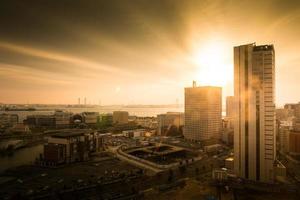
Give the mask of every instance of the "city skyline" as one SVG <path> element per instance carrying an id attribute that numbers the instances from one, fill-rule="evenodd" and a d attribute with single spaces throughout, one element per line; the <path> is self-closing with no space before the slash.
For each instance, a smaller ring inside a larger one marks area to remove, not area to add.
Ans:
<path id="1" fill-rule="evenodd" d="M 237 200 L 252 199 L 293 200 L 300 197 L 300 95 L 297 91 L 300 84 L 300 39 L 300 0 L 150 0 L 4 0 L 0 5 L 0 194 L 3 199 L 57 199 L 61 200 L 76 199 L 134 199 L 138 200 L 193 199 L 232 199 Z"/>
<path id="2" fill-rule="evenodd" d="M 298 2 L 293 1 L 283 2 L 274 0 L 254 3 L 243 1 L 184 1 L 159 1 L 152 3 L 148 1 L 91 1 L 87 4 L 79 1 L 69 4 L 63 1 L 47 5 L 40 2 L 24 3 L 20 1 L 5 2 L 1 8 L 0 24 L 3 28 L 0 33 L 0 77 L 1 103 L 77 104 L 77 97 L 86 98 L 92 103 L 101 101 L 102 105 L 121 104 L 175 104 L 177 98 L 182 105 L 184 101 L 183 91 L 194 79 L 201 85 L 223 86 L 223 103 L 225 97 L 233 95 L 233 46 L 255 42 L 266 44 L 274 44 L 276 48 L 276 106 L 282 106 L 286 103 L 299 102 L 300 96 L 295 92 L 297 88 L 300 61 L 298 56 L 299 46 L 297 23 L 300 17 Z"/>

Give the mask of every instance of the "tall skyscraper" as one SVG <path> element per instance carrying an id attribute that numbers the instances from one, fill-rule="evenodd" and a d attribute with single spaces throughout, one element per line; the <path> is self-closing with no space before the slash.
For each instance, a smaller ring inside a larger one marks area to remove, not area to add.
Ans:
<path id="1" fill-rule="evenodd" d="M 275 105 L 274 101 L 275 89 L 275 53 L 273 45 L 268 45 L 256 46 L 254 43 L 245 45 L 234 47 L 234 85 L 235 105 L 236 114 L 234 132 L 234 169 L 236 174 L 241 177 L 252 180 L 267 182 L 272 182 L 274 178 L 274 162 L 276 158 L 275 116 Z"/>
<path id="2" fill-rule="evenodd" d="M 226 99 L 226 117 L 230 118 L 234 118 L 234 96 L 227 96 Z"/>
<path id="3" fill-rule="evenodd" d="M 193 83 L 193 87 L 185 88 L 185 115 L 184 138 L 191 140 L 196 140 L 201 141 L 211 139 L 220 139 L 220 134 L 222 123 L 222 91 L 221 87 L 213 87 L 209 86 L 197 87 L 195 83 Z"/>
<path id="4" fill-rule="evenodd" d="M 226 99 L 226 118 L 225 118 L 228 122 L 228 128 L 229 128 L 233 129 L 234 127 L 235 110 L 235 107 L 234 96 L 227 96 Z"/>

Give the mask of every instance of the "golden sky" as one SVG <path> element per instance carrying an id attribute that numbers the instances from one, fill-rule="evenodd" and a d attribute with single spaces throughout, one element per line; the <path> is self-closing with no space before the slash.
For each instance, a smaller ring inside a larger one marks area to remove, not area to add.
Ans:
<path id="1" fill-rule="evenodd" d="M 239 0 L 147 0 L 114 0 L 110 1 L 88 0 L 56 0 L 41 1 L 37 0 L 12 0 L 0 2 L 0 102 L 7 103 L 77 103 L 77 97 L 87 98 L 89 103 L 98 103 L 100 99 L 103 104 L 164 104 L 175 103 L 177 98 L 183 104 L 184 87 L 191 86 L 192 80 L 197 80 L 200 85 L 223 85 L 223 96 L 233 95 L 233 46 L 255 42 L 259 45 L 266 44 L 274 44 L 276 55 L 276 103 L 280 106 L 288 102 L 300 102 L 299 88 L 300 84 L 300 25 L 300 1 L 284 0 L 245 1 Z"/>

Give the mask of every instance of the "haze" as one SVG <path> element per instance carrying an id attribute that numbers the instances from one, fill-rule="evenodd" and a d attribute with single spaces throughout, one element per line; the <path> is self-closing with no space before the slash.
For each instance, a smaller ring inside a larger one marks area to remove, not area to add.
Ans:
<path id="1" fill-rule="evenodd" d="M 276 53 L 276 99 L 278 107 L 288 102 L 299 102 L 300 94 L 296 92 L 299 84 L 300 66 L 300 39 L 300 2 L 275 0 L 255 1 L 228 0 L 220 1 L 189 1 L 147 1 L 139 0 L 101 1 L 91 0 L 69 1 L 65 0 L 55 1 L 11 0 L 1 1 L 0 12 L 0 103 L 54 103 L 76 104 L 78 97 L 86 97 L 90 103 L 98 103 L 99 99 L 104 104 L 164 104 L 175 103 L 177 98 L 183 104 L 183 87 L 191 86 L 192 80 L 197 80 L 200 85 L 219 85 L 223 87 L 223 96 L 233 95 L 233 46 L 254 42 L 258 44 L 274 44 Z"/>

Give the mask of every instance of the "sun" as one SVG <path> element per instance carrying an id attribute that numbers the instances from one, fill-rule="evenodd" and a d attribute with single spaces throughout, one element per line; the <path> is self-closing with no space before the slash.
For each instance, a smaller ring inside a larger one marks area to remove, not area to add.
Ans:
<path id="1" fill-rule="evenodd" d="M 228 49 L 226 52 L 226 46 L 221 43 L 211 43 L 204 45 L 200 48 L 195 50 L 192 56 L 193 64 L 197 65 L 198 69 L 196 77 L 197 81 L 201 85 L 220 86 L 224 87 L 225 86 L 232 81 L 233 77 L 233 73 L 232 64 L 228 63 Z"/>

